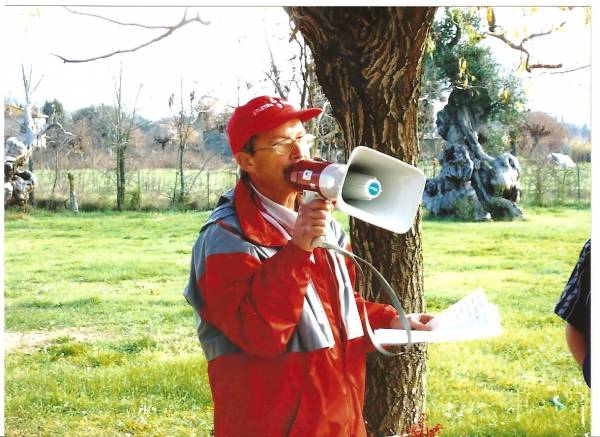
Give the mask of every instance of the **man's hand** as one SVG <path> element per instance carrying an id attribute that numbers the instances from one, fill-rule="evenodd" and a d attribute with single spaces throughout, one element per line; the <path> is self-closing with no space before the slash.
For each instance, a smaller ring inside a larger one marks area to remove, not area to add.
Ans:
<path id="1" fill-rule="evenodd" d="M 407 314 L 407 318 L 409 322 L 411 329 L 415 330 L 424 331 L 429 331 L 433 329 L 429 326 L 425 324 L 435 317 L 429 314 L 421 313 L 413 313 L 411 314 Z M 392 320 L 390 325 L 392 329 L 405 329 L 403 324 L 399 316 L 397 316 Z"/>
<path id="2" fill-rule="evenodd" d="M 301 195 L 298 199 L 299 205 L 298 214 L 291 241 L 295 245 L 308 252 L 312 252 L 312 242 L 315 238 L 326 235 L 326 233 L 331 210 L 331 203 L 323 199 L 315 199 L 305 204 Z"/>

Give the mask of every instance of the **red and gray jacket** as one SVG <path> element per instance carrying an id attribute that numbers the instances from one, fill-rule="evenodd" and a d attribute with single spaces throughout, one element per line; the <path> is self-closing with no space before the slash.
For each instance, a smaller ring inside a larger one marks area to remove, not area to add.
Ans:
<path id="1" fill-rule="evenodd" d="M 236 188 L 223 196 L 202 229 L 193 250 L 189 282 L 183 294 L 196 311 L 198 335 L 208 363 L 208 370 L 215 410 L 215 431 L 217 436 L 305 436 L 366 435 L 362 413 L 365 355 L 373 349 L 363 331 L 362 312 L 365 305 L 373 328 L 387 327 L 397 313 L 391 306 L 366 302 L 353 291 L 353 267 L 346 264 L 341 256 L 319 247 L 312 255 L 292 244 L 261 215 L 261 204 L 247 183 L 241 179 Z M 331 229 L 341 247 L 345 245 L 345 236 L 338 223 L 332 220 Z"/>

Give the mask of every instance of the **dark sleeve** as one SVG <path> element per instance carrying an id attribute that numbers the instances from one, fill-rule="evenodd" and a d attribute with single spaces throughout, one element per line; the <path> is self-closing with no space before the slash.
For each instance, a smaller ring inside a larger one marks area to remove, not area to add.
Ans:
<path id="1" fill-rule="evenodd" d="M 555 307 L 554 312 L 560 317 L 572 325 L 586 336 L 586 340 L 589 335 L 590 327 L 590 270 L 591 246 L 591 238 L 585 244 L 580 254 L 579 259 L 568 281 L 560 298 Z"/>

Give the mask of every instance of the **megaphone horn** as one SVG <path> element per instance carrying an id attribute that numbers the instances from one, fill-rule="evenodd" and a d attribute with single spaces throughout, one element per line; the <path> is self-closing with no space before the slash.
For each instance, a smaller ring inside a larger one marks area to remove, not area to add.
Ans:
<path id="1" fill-rule="evenodd" d="M 289 170 L 289 181 L 299 190 L 308 190 L 316 193 L 328 200 L 335 200 L 340 210 L 354 217 L 387 230 L 398 233 L 405 233 L 410 229 L 421 201 L 426 179 L 424 174 L 420 169 L 370 148 L 359 146 L 354 149 L 345 165 L 319 161 L 305 160 L 292 165 Z"/>

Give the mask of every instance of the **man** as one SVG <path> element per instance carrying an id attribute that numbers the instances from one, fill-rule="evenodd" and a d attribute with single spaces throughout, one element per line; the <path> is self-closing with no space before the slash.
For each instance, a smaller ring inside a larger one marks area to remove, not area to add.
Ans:
<path id="1" fill-rule="evenodd" d="M 216 436 L 367 436 L 362 412 L 364 399 L 365 354 L 373 349 L 366 335 L 361 317 L 365 305 L 372 328 L 402 328 L 397 312 L 391 306 L 365 302 L 352 288 L 354 270 L 341 256 L 322 248 L 312 249 L 312 240 L 330 231 L 340 246 L 348 244 L 339 224 L 330 217 L 330 204 L 322 199 L 305 202 L 288 181 L 285 171 L 290 165 L 307 158 L 312 141 L 302 123 L 320 114 L 320 109 L 297 110 L 284 100 L 261 95 L 236 109 L 228 125 L 230 147 L 243 175 L 234 189 L 223 195 L 204 226 L 193 249 L 190 279 L 184 295 L 197 311 L 198 335 L 208 362 L 208 374 L 214 402 L 214 424 Z M 424 325 L 432 316 L 418 314 L 409 316 L 412 329 L 429 329 Z"/>
<path id="2" fill-rule="evenodd" d="M 591 337 L 590 323 L 591 317 L 591 272 L 590 268 L 591 250 L 591 238 L 585 244 L 581 252 L 577 263 L 574 268 L 562 294 L 555 308 L 555 313 L 566 322 L 565 332 L 567 344 L 572 355 L 581 368 L 585 382 L 590 388 L 591 380 L 590 358 L 591 354 L 590 343 Z"/>

